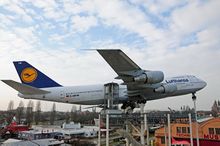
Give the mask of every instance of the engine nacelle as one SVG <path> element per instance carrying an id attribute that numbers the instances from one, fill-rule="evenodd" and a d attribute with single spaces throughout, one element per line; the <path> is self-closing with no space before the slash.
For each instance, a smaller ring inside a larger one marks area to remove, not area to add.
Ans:
<path id="1" fill-rule="evenodd" d="M 174 83 L 169 83 L 171 84 L 166 84 L 162 85 L 159 87 L 155 89 L 154 88 L 154 92 L 159 93 L 172 93 L 176 91 L 177 91 L 177 85 Z"/>
<path id="2" fill-rule="evenodd" d="M 136 77 L 134 77 L 134 81 L 136 82 L 143 83 L 153 84 L 162 82 L 164 80 L 164 76 L 163 72 L 159 71 L 148 71 L 150 72 L 145 72 L 142 74 Z"/>

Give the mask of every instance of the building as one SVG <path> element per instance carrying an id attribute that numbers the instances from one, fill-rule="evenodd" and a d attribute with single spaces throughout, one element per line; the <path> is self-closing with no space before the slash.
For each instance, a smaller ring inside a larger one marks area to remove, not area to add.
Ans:
<path id="1" fill-rule="evenodd" d="M 198 120 L 198 123 L 200 146 L 220 146 L 220 118 L 205 118 L 207 119 Z M 171 126 L 171 131 L 172 141 L 177 141 L 181 142 L 182 141 L 186 142 L 187 140 L 190 144 L 190 130 L 189 123 L 172 123 Z M 163 127 L 155 131 L 155 142 L 156 146 L 165 146 L 166 144 L 165 145 L 166 141 L 168 144 L 168 132 L 167 128 Z M 196 123 L 192 123 L 192 128 L 193 140 L 194 146 L 196 146 Z M 166 136 L 166 140 L 165 138 Z"/>
<path id="2" fill-rule="evenodd" d="M 19 132 L 18 137 L 19 139 L 26 140 L 31 140 L 44 139 L 53 138 L 58 135 L 62 135 L 62 133 L 57 131 L 52 130 L 54 129 L 50 130 L 38 130 L 34 129 L 36 130 L 23 131 Z"/>
<path id="3" fill-rule="evenodd" d="M 59 146 L 64 145 L 64 141 L 62 141 L 54 139 L 40 139 L 28 141 L 26 140 L 10 139 L 6 140 L 5 142 L 1 143 L 1 146 Z"/>

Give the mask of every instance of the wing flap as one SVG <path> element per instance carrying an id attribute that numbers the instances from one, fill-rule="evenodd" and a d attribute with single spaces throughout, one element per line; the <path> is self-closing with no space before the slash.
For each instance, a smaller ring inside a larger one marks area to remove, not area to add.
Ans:
<path id="1" fill-rule="evenodd" d="M 27 85 L 11 80 L 2 80 L 2 82 L 3 82 L 19 92 L 26 95 L 32 95 L 43 94 L 47 94 L 51 92 L 40 89 Z"/>

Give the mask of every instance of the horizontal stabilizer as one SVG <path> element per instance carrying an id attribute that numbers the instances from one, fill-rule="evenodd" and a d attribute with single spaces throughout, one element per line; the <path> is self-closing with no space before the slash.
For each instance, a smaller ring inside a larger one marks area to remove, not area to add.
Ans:
<path id="1" fill-rule="evenodd" d="M 2 82 L 3 82 L 19 92 L 20 93 L 24 94 L 25 95 L 31 95 L 44 94 L 51 93 L 48 91 L 43 90 L 27 85 L 11 80 L 2 80 Z"/>

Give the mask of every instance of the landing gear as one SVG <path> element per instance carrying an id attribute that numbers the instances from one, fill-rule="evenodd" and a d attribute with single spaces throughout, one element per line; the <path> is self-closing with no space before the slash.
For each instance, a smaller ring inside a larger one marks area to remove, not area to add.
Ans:
<path id="1" fill-rule="evenodd" d="M 132 111 L 136 106 L 135 107 L 135 102 L 130 101 L 126 101 L 126 103 L 125 101 L 121 107 L 121 109 L 125 109 L 124 110 L 130 107 Z"/>
<path id="2" fill-rule="evenodd" d="M 121 109 L 126 110 L 128 108 L 130 108 L 132 110 L 137 107 L 139 107 L 140 104 L 146 104 L 146 100 L 144 99 L 140 100 L 136 101 L 138 102 L 130 101 L 128 101 L 124 102 L 122 106 L 121 105 Z"/>
<path id="3" fill-rule="evenodd" d="M 195 101 L 196 99 L 195 93 L 192 93 L 192 100 Z"/>
<path id="4" fill-rule="evenodd" d="M 140 104 L 146 104 L 146 100 L 144 99 L 140 100 L 138 100 L 137 103 Z"/>

